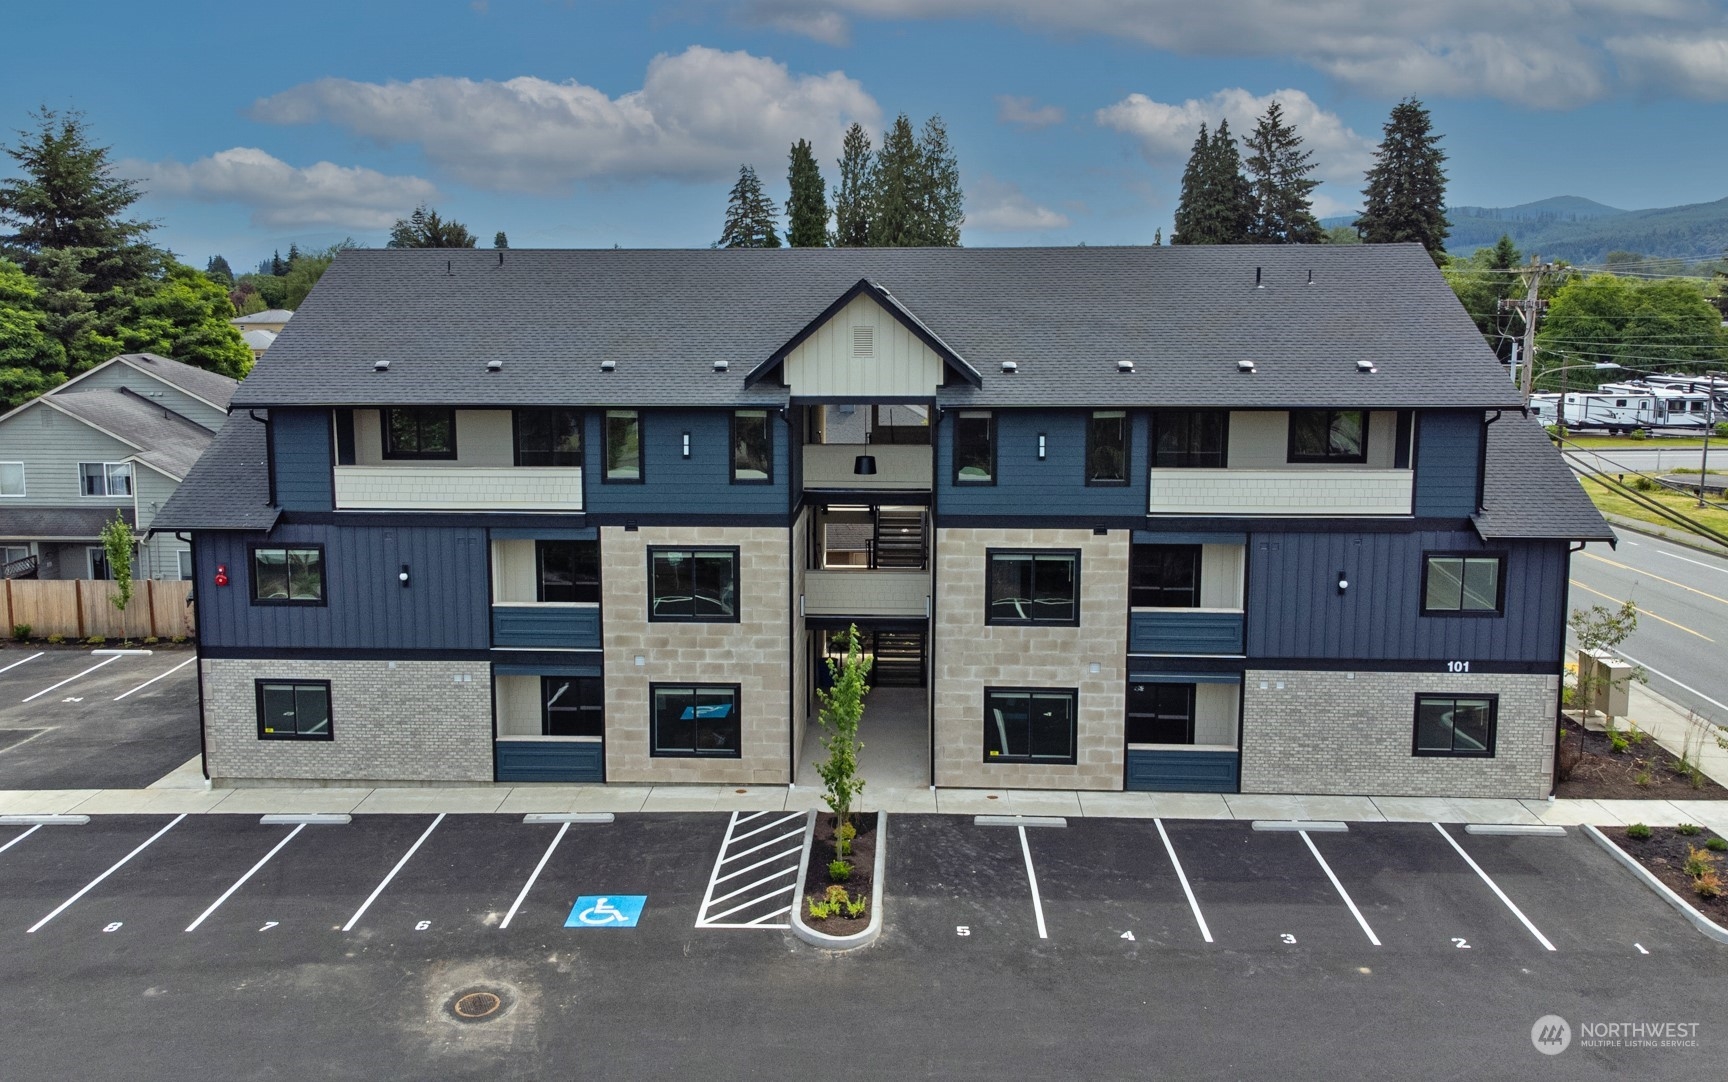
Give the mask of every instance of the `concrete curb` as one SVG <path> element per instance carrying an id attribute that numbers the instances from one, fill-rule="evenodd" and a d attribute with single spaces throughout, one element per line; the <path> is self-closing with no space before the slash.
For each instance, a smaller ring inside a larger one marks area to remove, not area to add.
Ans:
<path id="1" fill-rule="evenodd" d="M 887 812 L 879 810 L 877 822 L 870 919 L 865 930 L 845 936 L 835 936 L 810 928 L 802 919 L 804 898 L 802 892 L 808 869 L 814 838 L 814 827 L 818 812 L 814 808 L 808 812 L 805 838 L 798 873 L 799 893 L 795 896 L 791 913 L 791 927 L 795 936 L 805 942 L 833 953 L 845 953 L 861 949 L 873 943 L 880 935 L 883 921 L 882 898 L 887 846 Z"/>
<path id="2" fill-rule="evenodd" d="M 1588 836 L 1697 928 L 1703 935 L 1720 943 L 1728 944 L 1728 930 L 1710 920 L 1656 877 L 1638 861 L 1592 825 L 1584 824 L 1583 829 Z"/>
<path id="3" fill-rule="evenodd" d="M 1612 527 L 1655 538 L 1711 555 L 1723 556 L 1728 550 L 1707 540 L 1672 527 L 1665 527 L 1620 515 L 1603 512 L 1603 517 Z"/>

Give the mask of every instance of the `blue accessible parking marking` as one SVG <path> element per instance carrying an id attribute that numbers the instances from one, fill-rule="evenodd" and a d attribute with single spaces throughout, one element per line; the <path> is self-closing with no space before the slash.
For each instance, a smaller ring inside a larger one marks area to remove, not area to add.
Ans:
<path id="1" fill-rule="evenodd" d="M 607 927 L 630 928 L 635 927 L 645 905 L 647 896 L 581 896 L 576 901 L 565 923 L 564 927 Z"/>

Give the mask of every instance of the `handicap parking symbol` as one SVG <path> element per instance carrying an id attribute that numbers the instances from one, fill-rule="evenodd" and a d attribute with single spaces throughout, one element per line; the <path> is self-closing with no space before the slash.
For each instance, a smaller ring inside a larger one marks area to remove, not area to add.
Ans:
<path id="1" fill-rule="evenodd" d="M 632 928 L 636 926 L 646 902 L 646 896 L 581 896 L 576 900 L 564 926 L 568 928 L 603 927 Z"/>

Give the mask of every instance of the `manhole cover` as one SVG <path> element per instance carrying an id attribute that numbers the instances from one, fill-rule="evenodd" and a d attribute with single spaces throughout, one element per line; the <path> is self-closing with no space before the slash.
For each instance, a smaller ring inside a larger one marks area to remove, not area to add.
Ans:
<path id="1" fill-rule="evenodd" d="M 488 989 L 472 989 L 455 994 L 446 1005 L 447 1011 L 457 1020 L 465 1022 L 479 1022 L 494 1019 L 511 1004 L 505 992 Z"/>

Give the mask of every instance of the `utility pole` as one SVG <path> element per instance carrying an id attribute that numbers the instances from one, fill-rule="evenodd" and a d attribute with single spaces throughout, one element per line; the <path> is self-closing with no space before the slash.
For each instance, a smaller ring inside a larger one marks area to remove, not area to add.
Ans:
<path id="1" fill-rule="evenodd" d="M 1520 393 L 1526 407 L 1532 392 L 1535 344 L 1535 337 L 1540 309 L 1543 305 L 1538 296 L 1542 275 L 1552 270 L 1552 265 L 1540 263 L 1539 256 L 1533 255 L 1528 274 L 1526 295 L 1522 300 L 1504 299 L 1499 302 L 1501 311 L 1514 310 L 1521 314 L 1524 324 L 1521 352 Z M 1560 421 L 1564 423 L 1564 399 L 1559 407 Z"/>

